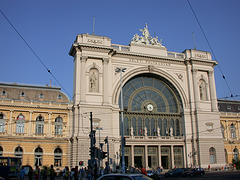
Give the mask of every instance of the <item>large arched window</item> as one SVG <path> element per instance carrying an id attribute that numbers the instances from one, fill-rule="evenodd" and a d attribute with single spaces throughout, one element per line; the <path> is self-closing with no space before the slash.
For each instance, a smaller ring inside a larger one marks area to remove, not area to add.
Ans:
<path id="1" fill-rule="evenodd" d="M 36 119 L 36 134 L 38 135 L 42 135 L 44 132 L 44 120 L 43 116 L 39 115 Z"/>
<path id="2" fill-rule="evenodd" d="M 16 126 L 16 133 L 20 133 L 18 134 L 23 133 L 24 133 L 24 130 L 25 118 L 22 113 L 17 117 Z"/>
<path id="3" fill-rule="evenodd" d="M 236 138 L 236 129 L 234 124 L 231 124 L 230 127 L 231 138 Z"/>
<path id="4" fill-rule="evenodd" d="M 239 152 L 237 148 L 236 147 L 233 151 L 233 159 L 236 161 L 238 161 L 239 157 Z"/>
<path id="5" fill-rule="evenodd" d="M 60 148 L 56 148 L 54 151 L 54 166 L 58 166 L 56 167 L 61 166 L 62 166 L 62 150 Z"/>
<path id="6" fill-rule="evenodd" d="M 62 135 L 63 125 L 63 120 L 59 115 L 55 120 L 55 135 Z"/>
<path id="7" fill-rule="evenodd" d="M 216 158 L 216 152 L 215 148 L 211 147 L 209 150 L 210 160 L 210 164 L 216 164 L 217 163 Z"/>
<path id="8" fill-rule="evenodd" d="M 158 136 L 156 135 L 165 136 L 179 136 L 184 133 L 183 113 L 182 102 L 179 94 L 175 87 L 169 82 L 165 79 L 159 76 L 151 74 L 141 74 L 130 79 L 123 87 L 123 98 L 124 120 L 124 124 L 126 124 L 124 133 L 125 136 L 129 136 L 128 129 L 133 129 L 133 135 L 136 136 Z M 121 105 L 121 101 L 119 96 L 119 105 Z"/>
<path id="9" fill-rule="evenodd" d="M 3 113 L 0 113 L 0 133 L 4 133 L 5 131 L 5 125 L 6 121 L 5 123 L 5 117 Z"/>
<path id="10" fill-rule="evenodd" d="M 3 149 L 1 145 L 0 148 L 0 157 L 3 156 Z"/>
<path id="11" fill-rule="evenodd" d="M 18 146 L 19 147 L 16 147 L 14 152 L 15 156 L 21 159 L 21 163 L 22 161 L 23 151 L 22 147 Z"/>
<path id="12" fill-rule="evenodd" d="M 34 153 L 35 157 L 35 166 L 42 166 L 42 161 L 43 151 L 41 147 L 37 147 L 35 150 L 35 155 Z"/>

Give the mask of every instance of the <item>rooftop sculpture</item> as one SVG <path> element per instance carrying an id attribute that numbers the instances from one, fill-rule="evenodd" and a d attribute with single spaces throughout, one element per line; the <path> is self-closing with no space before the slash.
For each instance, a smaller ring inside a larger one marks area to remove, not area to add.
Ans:
<path id="1" fill-rule="evenodd" d="M 137 34 L 135 34 L 131 41 L 131 45 L 132 43 L 135 44 L 139 44 L 152 45 L 160 47 L 164 47 L 160 41 L 159 43 L 158 36 L 152 37 L 149 32 L 148 27 L 147 23 L 146 25 L 145 23 L 145 27 L 142 29 L 139 30 L 142 32 L 142 36 L 140 36 Z"/>

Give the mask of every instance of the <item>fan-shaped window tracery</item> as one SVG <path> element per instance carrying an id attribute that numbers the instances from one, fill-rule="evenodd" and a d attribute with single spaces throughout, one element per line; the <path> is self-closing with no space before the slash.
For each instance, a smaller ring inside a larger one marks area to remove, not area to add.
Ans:
<path id="1" fill-rule="evenodd" d="M 183 115 L 182 104 L 180 96 L 178 92 L 171 83 L 161 77 L 150 74 L 143 74 L 135 77 L 129 80 L 123 87 L 123 98 L 124 120 L 124 131 L 126 137 L 131 135 L 136 136 L 179 136 L 184 134 L 183 129 Z M 122 103 L 119 97 L 119 105 Z"/>

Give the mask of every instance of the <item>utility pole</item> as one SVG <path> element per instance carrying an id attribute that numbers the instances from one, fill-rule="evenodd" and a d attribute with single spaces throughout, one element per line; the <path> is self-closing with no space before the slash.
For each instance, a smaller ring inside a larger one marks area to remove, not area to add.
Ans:
<path id="1" fill-rule="evenodd" d="M 89 135 L 90 139 L 90 158 L 91 156 L 89 163 L 88 161 L 88 165 L 92 168 L 94 168 L 94 166 L 96 163 L 95 157 L 96 151 L 95 142 L 96 144 L 95 131 L 96 130 L 93 130 L 92 114 L 92 113 L 91 111 L 90 114 L 90 124 L 91 130 Z"/>

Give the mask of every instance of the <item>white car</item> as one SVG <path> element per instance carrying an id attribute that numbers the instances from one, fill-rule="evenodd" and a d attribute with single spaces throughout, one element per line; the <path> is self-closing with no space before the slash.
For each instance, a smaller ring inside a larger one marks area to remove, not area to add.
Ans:
<path id="1" fill-rule="evenodd" d="M 104 175 L 98 178 L 97 180 L 152 180 L 152 179 L 142 174 L 107 174 L 105 175 Z"/>

